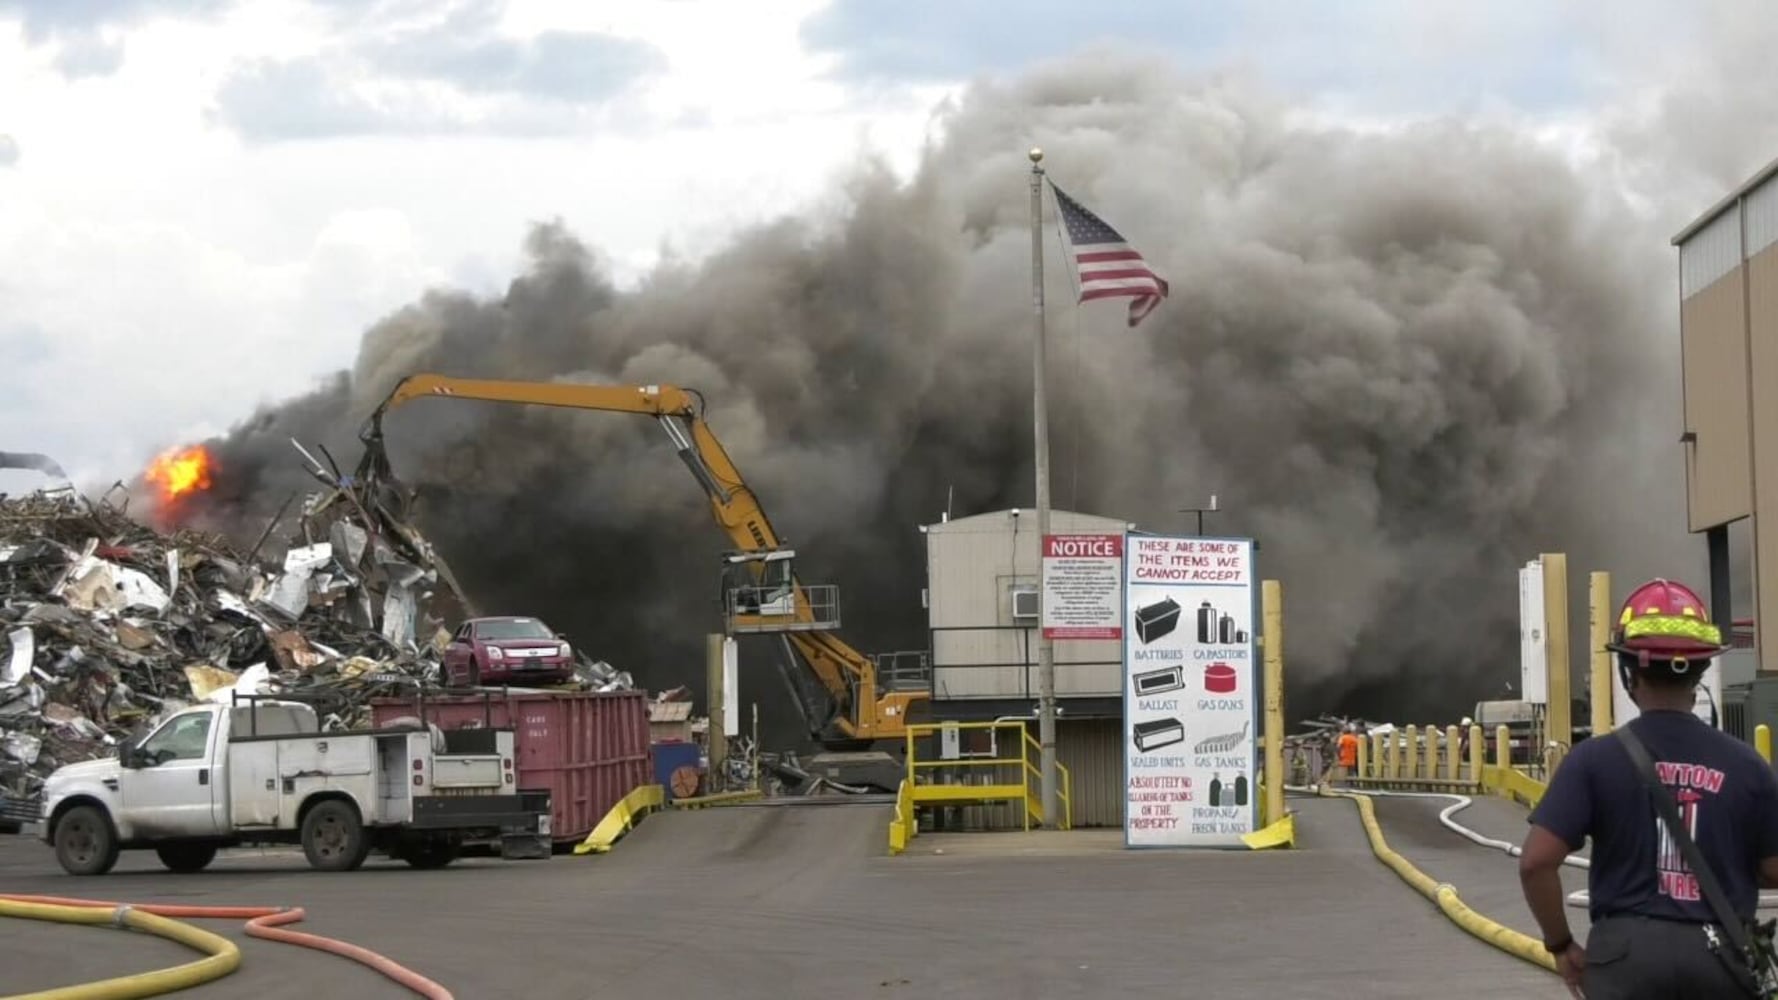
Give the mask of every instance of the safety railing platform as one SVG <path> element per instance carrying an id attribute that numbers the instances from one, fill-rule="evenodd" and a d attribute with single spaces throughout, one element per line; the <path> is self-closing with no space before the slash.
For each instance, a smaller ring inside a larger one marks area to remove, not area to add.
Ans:
<path id="1" fill-rule="evenodd" d="M 1043 824 L 1041 748 L 1021 720 L 986 722 L 950 722 L 910 724 L 906 728 L 907 777 L 901 782 L 890 830 L 890 851 L 898 854 L 918 832 L 918 811 L 923 807 L 987 805 L 1006 802 L 1017 806 L 1024 831 Z M 1070 771 L 1058 760 L 1058 798 L 1061 811 L 1059 829 L 1072 829 L 1072 784 Z M 922 753 L 921 743 L 938 740 L 938 753 Z"/>
<path id="2" fill-rule="evenodd" d="M 729 588 L 725 595 L 725 621 L 730 634 L 829 631 L 841 628 L 838 586 L 833 584 L 816 584 L 793 587 L 762 585 Z"/>

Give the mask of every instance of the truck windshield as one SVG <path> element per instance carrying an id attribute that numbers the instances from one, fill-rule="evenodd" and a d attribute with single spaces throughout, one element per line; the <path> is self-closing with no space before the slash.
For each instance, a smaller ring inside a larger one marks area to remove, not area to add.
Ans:
<path id="1" fill-rule="evenodd" d="M 205 757 L 212 715 L 209 711 L 176 716 L 146 740 L 140 749 L 150 757 L 160 756 L 169 760 L 196 759 L 200 760 Z"/>
<path id="2" fill-rule="evenodd" d="M 503 640 L 526 639 L 549 640 L 555 638 L 549 628 L 537 620 L 521 619 L 515 620 L 493 621 L 478 623 L 476 627 L 476 636 L 481 639 Z"/>

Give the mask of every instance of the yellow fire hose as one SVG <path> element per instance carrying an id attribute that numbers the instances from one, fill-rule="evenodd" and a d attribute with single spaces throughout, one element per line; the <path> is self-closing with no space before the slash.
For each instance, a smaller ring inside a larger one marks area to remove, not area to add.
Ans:
<path id="1" fill-rule="evenodd" d="M 1356 804 L 1373 853 L 1407 883 L 1436 904 L 1444 914 L 1466 932 L 1501 950 L 1552 972 L 1556 971 L 1554 959 L 1542 946 L 1540 941 L 1481 915 L 1464 904 L 1450 883 L 1438 883 L 1388 846 L 1376 819 L 1372 799 L 1365 795 L 1327 789 L 1322 785 L 1320 795 L 1352 799 Z"/>
<path id="2" fill-rule="evenodd" d="M 242 957 L 237 945 L 226 938 L 179 921 L 151 914 L 124 904 L 111 908 L 57 905 L 0 899 L 0 916 L 63 923 L 127 927 L 178 942 L 208 955 L 202 959 L 169 968 L 26 994 L 9 995 L 0 1000 L 118 1000 L 155 996 L 213 981 L 236 971 Z"/>

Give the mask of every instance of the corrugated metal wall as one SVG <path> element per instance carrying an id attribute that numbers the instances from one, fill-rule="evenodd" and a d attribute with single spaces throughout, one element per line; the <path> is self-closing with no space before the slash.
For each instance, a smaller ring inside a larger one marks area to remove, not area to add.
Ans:
<path id="1" fill-rule="evenodd" d="M 1116 719 L 1057 720 L 1057 758 L 1069 770 L 1072 786 L 1074 824 L 1076 828 L 1121 826 L 1123 799 L 1121 792 L 1123 780 L 1122 722 Z M 954 815 L 943 821 L 961 824 L 956 828 L 966 830 L 1015 830 L 1022 826 L 1018 803 L 971 806 L 946 811 Z M 1000 779 L 986 774 L 972 774 L 971 778 L 986 782 L 993 780 L 1017 780 L 1010 772 Z"/>
<path id="2" fill-rule="evenodd" d="M 1682 299 L 1696 295 L 1737 268 L 1742 260 L 1741 219 L 1738 211 L 1724 212 L 1679 247 L 1681 294 Z"/>
<path id="3" fill-rule="evenodd" d="M 1070 772 L 1073 788 L 1073 819 L 1076 827 L 1118 827 L 1122 824 L 1124 756 L 1121 737 L 1123 721 L 1116 719 L 1058 721 L 1057 734 L 1057 758 Z"/>
<path id="4" fill-rule="evenodd" d="M 1746 222 L 1746 256 L 1750 259 L 1778 241 L 1778 177 L 1766 181 L 1749 193 L 1745 204 Z"/>

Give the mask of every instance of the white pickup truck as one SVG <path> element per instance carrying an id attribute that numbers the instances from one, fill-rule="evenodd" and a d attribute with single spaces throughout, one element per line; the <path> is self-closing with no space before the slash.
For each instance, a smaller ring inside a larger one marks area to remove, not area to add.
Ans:
<path id="1" fill-rule="evenodd" d="M 503 857 L 549 857 L 550 807 L 548 791 L 523 792 L 515 787 L 513 731 L 488 728 L 446 732 L 422 724 L 366 731 L 321 732 L 317 712 L 308 704 L 253 695 L 236 703 L 200 705 L 171 716 L 152 730 L 123 742 L 117 757 L 65 765 L 45 780 L 40 835 L 71 875 L 97 875 L 111 870 L 123 849 L 153 848 L 169 870 L 188 873 L 205 868 L 223 846 L 300 843 L 312 868 L 328 871 L 356 870 L 375 848 L 420 868 L 440 867 L 455 859 L 466 843 L 498 844 Z"/>

